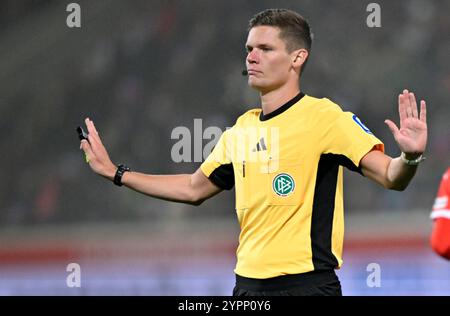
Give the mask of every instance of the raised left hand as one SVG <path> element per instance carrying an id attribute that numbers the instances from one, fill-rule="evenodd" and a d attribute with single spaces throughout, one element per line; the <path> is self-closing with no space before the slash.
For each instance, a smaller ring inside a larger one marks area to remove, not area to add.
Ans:
<path id="1" fill-rule="evenodd" d="M 417 107 L 416 99 L 413 93 L 405 89 L 402 94 L 399 95 L 398 102 L 399 104 L 400 130 L 393 121 L 387 119 L 385 122 L 390 129 L 401 151 L 410 157 L 416 157 L 420 155 L 425 151 L 427 140 L 426 106 L 426 102 L 423 99 L 420 103 L 420 116 Z"/>

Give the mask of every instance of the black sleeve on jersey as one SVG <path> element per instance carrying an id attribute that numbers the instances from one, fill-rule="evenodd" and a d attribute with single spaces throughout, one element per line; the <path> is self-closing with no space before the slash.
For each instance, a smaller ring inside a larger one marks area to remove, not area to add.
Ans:
<path id="1" fill-rule="evenodd" d="M 222 189 L 227 190 L 231 190 L 234 186 L 235 183 L 234 178 L 234 171 L 232 163 L 228 164 L 226 164 L 222 165 L 214 170 L 210 175 L 209 178 L 213 183 Z"/>
<path id="2" fill-rule="evenodd" d="M 360 167 L 355 165 L 350 159 L 343 155 L 335 155 L 338 161 L 339 165 L 343 166 L 350 170 L 361 174 L 363 176 L 362 171 Z"/>

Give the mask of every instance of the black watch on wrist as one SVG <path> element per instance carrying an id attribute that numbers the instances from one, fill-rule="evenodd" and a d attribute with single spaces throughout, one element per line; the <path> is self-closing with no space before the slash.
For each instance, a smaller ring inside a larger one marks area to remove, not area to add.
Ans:
<path id="1" fill-rule="evenodd" d="M 118 186 L 122 186 L 122 177 L 124 173 L 131 170 L 130 168 L 123 164 L 119 164 L 118 167 L 118 168 L 114 177 L 114 181 L 112 182 Z"/>

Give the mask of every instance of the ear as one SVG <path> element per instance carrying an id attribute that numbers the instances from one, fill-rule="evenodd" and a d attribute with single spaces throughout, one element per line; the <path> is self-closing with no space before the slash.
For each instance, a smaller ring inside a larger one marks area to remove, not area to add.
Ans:
<path id="1" fill-rule="evenodd" d="M 304 63 L 308 57 L 309 54 L 307 50 L 302 48 L 293 52 L 292 53 L 292 66 L 295 68 L 300 68 Z"/>

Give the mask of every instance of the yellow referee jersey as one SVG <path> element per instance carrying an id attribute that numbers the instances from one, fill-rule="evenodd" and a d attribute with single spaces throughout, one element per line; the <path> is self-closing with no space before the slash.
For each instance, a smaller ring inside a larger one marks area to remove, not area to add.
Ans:
<path id="1" fill-rule="evenodd" d="M 325 98 L 319 99 L 301 93 L 293 99 L 268 115 L 263 115 L 262 109 L 253 109 L 240 116 L 232 128 L 223 133 L 215 148 L 201 166 L 202 172 L 221 188 L 230 189 L 235 185 L 237 216 L 241 227 L 235 273 L 244 277 L 262 279 L 291 274 L 296 274 L 317 270 L 329 270 L 341 267 L 344 230 L 343 199 L 343 166 L 361 173 L 359 166 L 361 158 L 374 148 L 384 151 L 384 146 L 353 113 L 345 112 L 336 104 Z"/>

